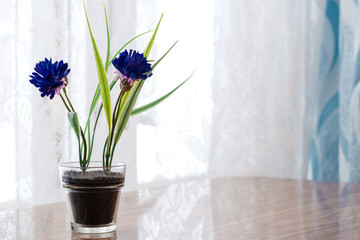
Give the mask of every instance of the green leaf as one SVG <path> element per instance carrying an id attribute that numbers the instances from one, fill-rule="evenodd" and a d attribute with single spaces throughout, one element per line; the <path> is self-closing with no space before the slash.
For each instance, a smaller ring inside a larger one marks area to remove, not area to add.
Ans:
<path id="1" fill-rule="evenodd" d="M 176 41 L 168 50 L 164 55 L 163 53 L 163 56 L 154 63 L 151 67 L 153 70 L 157 65 L 157 64 L 161 62 L 162 59 L 163 61 L 163 59 L 172 49 L 177 43 L 179 41 Z"/>
<path id="2" fill-rule="evenodd" d="M 109 130 L 110 133 L 112 123 L 111 120 L 111 113 L 112 115 L 111 108 L 111 103 L 110 92 L 107 77 L 105 71 L 105 69 L 98 50 L 92 31 L 90 25 L 87 14 L 84 0 L 83 0 L 83 4 L 87 22 L 92 43 L 95 58 L 97 69 L 99 82 L 100 90 L 101 95 L 105 113 L 108 124 Z"/>
<path id="3" fill-rule="evenodd" d="M 133 116 L 140 113 L 144 112 L 154 107 L 166 99 L 171 95 L 184 84 L 191 78 L 194 73 L 194 71 L 188 78 L 171 91 L 163 96 L 154 101 L 150 103 L 135 109 L 132 111 L 131 116 Z"/>
<path id="4" fill-rule="evenodd" d="M 109 61 L 110 59 L 110 36 L 109 32 L 108 19 L 105 5 L 104 8 L 106 22 L 107 38 L 107 54 L 105 63 L 105 71 L 107 72 L 108 68 L 107 70 L 106 66 L 110 65 Z"/>
<path id="5" fill-rule="evenodd" d="M 76 136 L 78 141 L 79 155 L 79 161 L 81 166 L 82 161 L 81 156 L 81 141 L 80 139 L 81 135 L 80 131 L 80 126 L 78 116 L 76 112 L 68 112 L 67 114 L 68 118 Z"/>
<path id="6" fill-rule="evenodd" d="M 157 32 L 161 22 L 162 18 L 164 14 L 162 14 L 160 18 L 156 28 L 146 48 L 145 47 L 144 56 L 147 58 L 149 55 L 153 45 Z"/>
<path id="7" fill-rule="evenodd" d="M 80 126 L 78 116 L 76 112 L 68 112 L 67 115 L 72 127 L 77 138 L 78 139 L 80 139 Z"/>

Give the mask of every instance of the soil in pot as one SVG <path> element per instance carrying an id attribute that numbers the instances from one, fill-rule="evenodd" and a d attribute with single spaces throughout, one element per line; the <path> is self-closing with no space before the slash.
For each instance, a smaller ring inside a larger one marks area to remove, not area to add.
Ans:
<path id="1" fill-rule="evenodd" d="M 64 171 L 62 180 L 66 189 L 67 187 L 69 201 L 73 217 L 74 222 L 78 224 L 91 225 L 102 225 L 109 224 L 115 221 L 116 214 L 118 203 L 120 196 L 120 189 L 124 183 L 124 176 L 122 173 L 112 172 L 105 174 L 104 171 L 98 170 L 100 171 L 87 171 L 83 172 L 69 171 Z"/>

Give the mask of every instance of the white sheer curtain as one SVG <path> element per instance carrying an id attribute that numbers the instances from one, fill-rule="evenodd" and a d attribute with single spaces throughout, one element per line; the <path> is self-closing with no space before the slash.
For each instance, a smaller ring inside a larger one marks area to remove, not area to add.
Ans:
<path id="1" fill-rule="evenodd" d="M 155 109 L 132 118 L 117 150 L 117 160 L 127 162 L 126 191 L 149 185 L 153 186 L 172 181 L 205 176 L 254 175 L 301 178 L 306 176 L 307 146 L 303 143 L 308 140 L 306 112 L 309 108 L 305 88 L 315 76 L 315 52 L 311 43 L 317 40 L 316 29 L 322 22 L 314 9 L 315 2 L 294 0 L 248 1 L 222 0 L 204 1 L 127 0 L 123 1 L 86 1 L 89 17 L 100 51 L 105 54 L 106 39 L 103 5 L 107 6 L 110 23 L 112 52 L 135 35 L 154 28 L 161 13 L 166 12 L 150 58 L 157 59 L 178 39 L 178 44 L 168 57 L 156 68 L 153 77 L 148 79 L 138 103 L 146 103 L 166 93 L 196 70 L 192 79 L 170 98 Z M 40 204 L 62 200 L 63 196 L 59 184 L 57 169 L 58 162 L 77 161 L 77 149 L 75 140 L 67 121 L 64 107 L 59 99 L 42 99 L 39 93 L 28 81 L 35 63 L 47 57 L 68 62 L 71 69 L 68 91 L 80 116 L 80 120 L 84 122 L 97 81 L 97 75 L 81 1 L 64 0 L 60 1 L 21 0 L 17 1 L 2 1 L 0 12 L 0 34 L 3 50 L 0 60 L 0 92 L 0 148 L 2 155 L 0 159 L 0 188 L 4 194 L 0 196 L 0 206 L 31 204 Z M 99 129 L 94 159 L 99 158 L 106 131 Z M 143 50 L 150 35 L 141 38 L 129 47 Z"/>
<path id="2" fill-rule="evenodd" d="M 212 89 L 214 106 L 213 115 L 210 157 L 209 161 L 210 171 L 217 175 L 232 175 L 245 174 L 295 178 L 305 178 L 307 171 L 307 160 L 310 118 L 312 90 L 312 82 L 316 79 L 317 65 L 318 32 L 322 25 L 322 16 L 317 12 L 322 9 L 320 1 L 262 1 L 218 1 L 217 6 L 217 37 L 214 74 Z"/>

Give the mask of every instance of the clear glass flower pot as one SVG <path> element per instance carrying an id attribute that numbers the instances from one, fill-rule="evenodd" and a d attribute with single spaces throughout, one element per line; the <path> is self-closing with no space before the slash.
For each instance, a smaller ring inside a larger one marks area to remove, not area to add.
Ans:
<path id="1" fill-rule="evenodd" d="M 121 189 L 124 185 L 125 175 L 125 163 L 114 163 L 109 170 L 104 170 L 101 161 L 92 161 L 89 166 L 85 169 L 80 168 L 79 162 L 73 162 L 61 163 L 59 167 L 61 179 L 61 184 L 65 191 L 66 195 L 66 202 L 72 230 L 81 233 L 104 233 L 114 231 L 116 228 L 117 212 L 120 196 Z"/>

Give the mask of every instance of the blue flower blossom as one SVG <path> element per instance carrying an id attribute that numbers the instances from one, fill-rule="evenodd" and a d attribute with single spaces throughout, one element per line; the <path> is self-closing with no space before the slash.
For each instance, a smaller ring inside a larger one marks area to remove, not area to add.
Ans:
<path id="1" fill-rule="evenodd" d="M 60 94 L 60 90 L 68 85 L 67 76 L 71 70 L 66 68 L 68 68 L 68 64 L 63 62 L 62 59 L 60 62 L 56 61 L 57 62 L 52 63 L 52 59 L 48 60 L 46 57 L 45 60 L 37 63 L 34 69 L 35 70 L 30 77 L 30 81 L 34 86 L 38 88 L 41 93 L 41 97 L 49 96 L 52 100 L 55 94 Z"/>
<path id="2" fill-rule="evenodd" d="M 133 50 L 128 51 L 126 50 L 119 54 L 119 57 L 114 59 L 112 63 L 118 71 L 116 73 L 120 73 L 121 83 L 123 86 L 128 85 L 132 86 L 134 82 L 140 79 L 144 80 L 152 75 L 151 70 L 152 70 L 151 65 L 146 59 L 143 55 Z"/>

